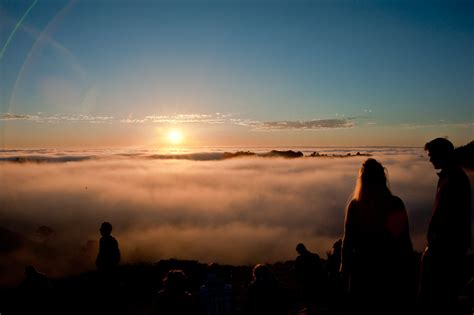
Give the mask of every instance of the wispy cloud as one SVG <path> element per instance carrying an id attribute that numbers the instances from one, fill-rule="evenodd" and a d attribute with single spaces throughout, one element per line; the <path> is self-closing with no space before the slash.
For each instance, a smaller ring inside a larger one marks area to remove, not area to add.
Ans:
<path id="1" fill-rule="evenodd" d="M 377 124 L 377 122 L 371 121 L 367 122 L 365 122 L 364 125 L 367 126 L 376 126 Z"/>
<path id="2" fill-rule="evenodd" d="M 67 115 L 62 114 L 48 115 L 41 113 L 34 115 L 28 115 L 9 113 L 0 114 L 0 120 L 8 121 L 17 120 L 25 120 L 37 122 L 53 123 L 66 122 L 112 123 L 141 124 L 222 124 L 243 126 L 251 128 L 255 130 L 315 130 L 322 129 L 351 128 L 355 126 L 353 118 L 323 119 L 300 120 L 262 121 L 238 117 L 238 115 L 217 113 L 209 114 L 186 114 L 164 115 L 149 115 L 142 117 L 135 117 L 119 118 L 108 116 L 99 116 L 79 114 Z"/>
<path id="3" fill-rule="evenodd" d="M 63 121 L 76 122 L 83 122 L 98 123 L 111 122 L 115 121 L 115 118 L 111 116 L 100 116 L 84 115 L 80 114 L 78 115 L 58 115 L 43 117 L 39 117 L 41 118 L 37 121 L 52 122 L 59 122 Z"/>
<path id="4" fill-rule="evenodd" d="M 7 113 L 4 113 L 0 114 L 0 121 L 4 121 L 19 120 L 33 120 L 33 119 L 38 116 L 26 115 L 17 114 Z"/>
<path id="5" fill-rule="evenodd" d="M 226 115 L 218 113 L 214 114 L 187 114 L 165 115 L 152 115 L 146 116 L 142 118 L 132 118 L 120 119 L 120 122 L 127 123 L 159 123 L 172 124 L 193 123 L 216 124 L 221 124 L 228 123 L 230 115 Z"/>
<path id="6" fill-rule="evenodd" d="M 70 114 L 72 115 L 62 114 L 46 115 L 42 113 L 39 113 L 35 115 L 26 114 L 0 113 L 0 121 L 8 121 L 23 120 L 36 122 L 41 123 L 48 123 L 71 122 L 81 122 L 98 123 L 113 122 L 117 119 L 111 116 L 98 116 L 79 114 Z"/>
<path id="7" fill-rule="evenodd" d="M 400 127 L 406 129 L 414 129 L 433 128 L 441 128 L 446 127 L 453 128 L 474 128 L 474 122 L 457 122 L 459 123 L 448 122 L 444 120 L 440 120 L 436 122 L 424 123 L 408 123 L 400 124 Z"/>
<path id="8" fill-rule="evenodd" d="M 255 129 L 260 130 L 312 130 L 325 129 L 346 128 L 350 128 L 354 127 L 354 123 L 353 119 L 319 119 L 317 120 L 311 120 L 303 121 L 299 120 L 293 121 L 269 121 L 265 122 L 253 121 L 242 121 L 238 123 L 240 125 L 249 126 Z"/>

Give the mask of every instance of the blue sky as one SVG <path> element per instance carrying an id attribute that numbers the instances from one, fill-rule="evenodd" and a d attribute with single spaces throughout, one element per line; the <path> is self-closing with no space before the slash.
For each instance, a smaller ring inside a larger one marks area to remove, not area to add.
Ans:
<path id="1" fill-rule="evenodd" d="M 4 1 L 0 2 L 0 47 L 5 49 L 0 61 L 0 123 L 3 146 L 134 145 L 162 145 L 161 137 L 170 128 L 181 128 L 190 145 L 421 145 L 430 137 L 447 136 L 459 145 L 474 139 L 474 5 L 472 1 L 207 1 Z M 22 23 L 5 46 L 17 23 L 33 4 Z"/>

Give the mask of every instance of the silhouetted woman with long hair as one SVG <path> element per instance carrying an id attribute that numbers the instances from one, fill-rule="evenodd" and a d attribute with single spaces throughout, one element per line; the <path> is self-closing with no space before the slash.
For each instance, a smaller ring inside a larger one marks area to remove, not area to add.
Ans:
<path id="1" fill-rule="evenodd" d="M 347 208 L 343 244 L 341 270 L 347 279 L 349 298 L 349 309 L 355 313 L 377 313 L 381 314 L 400 313 L 405 314 L 413 300 L 416 293 L 415 269 L 412 243 L 410 238 L 407 213 L 404 204 L 401 199 L 393 195 L 388 186 L 386 170 L 376 159 L 368 159 L 363 163 L 352 198 Z M 386 305 L 386 309 L 381 309 L 376 305 Z"/>
<path id="2" fill-rule="evenodd" d="M 186 291 L 186 276 L 182 270 L 169 270 L 163 281 L 163 289 L 159 291 L 154 300 L 152 314 L 155 315 L 192 315 L 198 313 L 194 304 L 192 295 Z"/>

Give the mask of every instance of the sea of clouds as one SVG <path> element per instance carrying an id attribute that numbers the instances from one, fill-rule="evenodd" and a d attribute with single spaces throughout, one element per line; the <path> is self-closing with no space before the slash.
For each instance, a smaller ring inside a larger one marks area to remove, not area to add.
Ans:
<path id="1" fill-rule="evenodd" d="M 174 159 L 168 154 L 136 150 L 130 151 L 97 150 L 92 151 L 12 150 L 2 150 L 0 156 L 0 248 L 2 257 L 0 264 L 0 285 L 9 285 L 20 279 L 25 265 L 34 264 L 41 270 L 53 276 L 76 273 L 93 268 L 98 245 L 100 223 L 110 221 L 114 226 L 113 235 L 119 240 L 123 262 L 153 262 L 162 259 L 174 258 L 233 264 L 249 264 L 294 259 L 296 243 L 303 241 L 311 251 L 318 252 L 323 258 L 335 241 L 342 238 L 345 208 L 355 184 L 360 166 L 367 157 L 332 158 L 328 157 L 307 157 L 295 159 L 250 157 L 221 160 L 219 150 L 205 153 L 185 152 L 186 158 Z M 404 201 L 408 212 L 412 239 L 416 249 L 421 250 L 425 245 L 425 236 L 436 189 L 437 175 L 421 148 L 319 148 L 317 152 L 341 154 L 352 152 L 370 153 L 388 169 L 391 191 Z M 305 156 L 315 150 L 305 149 Z M 474 174 L 470 173 L 471 184 L 474 180 Z"/>

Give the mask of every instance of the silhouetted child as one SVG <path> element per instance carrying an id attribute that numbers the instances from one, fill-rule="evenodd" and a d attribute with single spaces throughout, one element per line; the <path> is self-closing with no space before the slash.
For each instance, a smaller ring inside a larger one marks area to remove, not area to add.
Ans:
<path id="1" fill-rule="evenodd" d="M 158 292 L 154 300 L 152 314 L 155 315 L 190 315 L 198 313 L 194 307 L 192 295 L 185 290 L 186 280 L 186 276 L 182 270 L 169 270 L 163 281 L 163 289 Z"/>
<path id="2" fill-rule="evenodd" d="M 112 225 L 108 222 L 103 222 L 100 228 L 100 232 L 102 236 L 100 240 L 99 251 L 96 261 L 96 265 L 99 271 L 112 271 L 117 266 L 120 261 L 121 256 L 117 240 L 111 235 L 112 229 Z"/>
<path id="3" fill-rule="evenodd" d="M 253 280 L 248 289 L 248 314 L 253 315 L 269 314 L 278 315 L 288 314 L 288 307 L 287 294 L 283 288 L 274 277 L 269 267 L 262 264 L 257 264 L 253 270 Z"/>
<path id="4" fill-rule="evenodd" d="M 207 266 L 207 275 L 205 284 L 200 287 L 200 292 L 201 314 L 206 315 L 230 315 L 232 312 L 232 287 L 230 284 L 226 284 L 219 274 L 219 267 L 216 263 L 212 263 Z"/>

